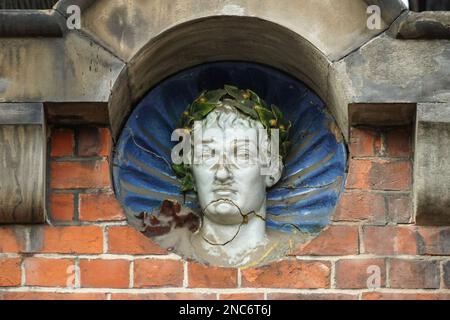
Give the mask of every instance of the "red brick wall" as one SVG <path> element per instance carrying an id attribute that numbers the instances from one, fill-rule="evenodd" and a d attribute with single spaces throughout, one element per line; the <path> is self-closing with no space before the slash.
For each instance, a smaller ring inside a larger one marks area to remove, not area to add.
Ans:
<path id="1" fill-rule="evenodd" d="M 414 226 L 411 201 L 412 175 L 412 133 L 410 127 L 378 130 L 367 128 L 353 128 L 351 132 L 349 171 L 345 192 L 338 207 L 331 226 L 311 242 L 299 248 L 289 257 L 265 267 L 242 270 L 206 267 L 197 263 L 187 262 L 159 247 L 127 225 L 123 211 L 112 193 L 109 168 L 109 157 L 112 144 L 108 129 L 92 127 L 52 128 L 49 150 L 48 193 L 49 220 L 46 226 L 0 226 L 0 299 L 245 299 L 390 299 L 394 298 L 431 299 L 450 299 L 450 228 Z M 367 289 L 368 267 L 379 267 L 381 289 Z"/>

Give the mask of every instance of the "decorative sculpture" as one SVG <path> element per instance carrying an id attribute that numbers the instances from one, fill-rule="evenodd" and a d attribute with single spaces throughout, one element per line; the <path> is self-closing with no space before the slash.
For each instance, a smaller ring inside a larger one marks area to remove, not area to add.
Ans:
<path id="1" fill-rule="evenodd" d="M 167 80 L 152 90 L 131 115 L 118 143 L 114 163 L 114 177 L 116 193 L 126 210 L 131 224 L 163 246 L 186 257 L 205 263 L 223 266 L 249 266 L 262 264 L 286 254 L 299 244 L 310 240 L 327 225 L 342 188 L 345 175 L 346 156 L 345 147 L 332 118 L 318 99 L 298 82 L 274 70 L 261 66 L 235 62 L 210 64 L 183 72 Z M 236 85 L 224 85 L 227 80 Z M 266 104 L 265 100 L 280 106 Z M 179 134 L 172 134 L 178 128 Z M 261 91 L 265 99 L 259 97 Z"/>

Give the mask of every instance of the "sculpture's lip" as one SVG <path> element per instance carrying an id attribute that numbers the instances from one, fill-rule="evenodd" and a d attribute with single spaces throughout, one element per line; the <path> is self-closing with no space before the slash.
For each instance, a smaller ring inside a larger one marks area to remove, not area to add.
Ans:
<path id="1" fill-rule="evenodd" d="M 235 193 L 238 191 L 230 187 L 222 186 L 224 187 L 217 187 L 213 189 L 213 193 L 214 192 L 218 194 L 226 194 Z"/>

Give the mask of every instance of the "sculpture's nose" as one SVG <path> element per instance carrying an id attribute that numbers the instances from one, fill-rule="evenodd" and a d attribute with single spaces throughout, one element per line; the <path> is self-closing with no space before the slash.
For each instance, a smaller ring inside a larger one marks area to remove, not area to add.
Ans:
<path id="1" fill-rule="evenodd" d="M 232 179 L 232 174 L 230 170 L 227 165 L 223 163 L 219 163 L 215 174 L 215 179 L 223 183 L 231 179 Z"/>

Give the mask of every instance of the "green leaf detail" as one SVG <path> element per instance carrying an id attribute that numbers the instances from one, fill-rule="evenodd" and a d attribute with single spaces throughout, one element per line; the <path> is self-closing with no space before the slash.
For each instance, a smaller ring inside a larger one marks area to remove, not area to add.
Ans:
<path id="1" fill-rule="evenodd" d="M 227 93 L 227 91 L 223 89 L 219 89 L 217 90 L 209 91 L 204 94 L 204 97 L 207 99 L 208 103 L 212 103 L 217 104 Z"/>
<path id="2" fill-rule="evenodd" d="M 256 111 L 251 107 L 253 107 L 253 103 L 249 101 L 245 101 L 248 102 L 250 102 L 250 104 L 244 103 L 242 103 L 238 101 L 231 101 L 231 105 L 233 106 L 243 113 L 253 118 L 254 119 L 258 119 L 258 115 Z"/>
<path id="3" fill-rule="evenodd" d="M 185 177 L 188 171 L 188 170 L 184 164 L 172 164 L 172 168 L 175 173 L 177 176 L 178 177 Z"/>
<path id="4" fill-rule="evenodd" d="M 192 118 L 196 121 L 202 120 L 205 117 L 217 107 L 217 104 L 209 103 L 194 102 L 192 105 Z"/>
<path id="5" fill-rule="evenodd" d="M 225 85 L 225 89 L 228 94 L 229 95 L 235 99 L 239 100 L 243 97 L 241 95 L 241 91 L 236 87 L 228 85 Z"/>
<path id="6" fill-rule="evenodd" d="M 194 185 L 192 180 L 188 179 L 182 179 L 180 188 L 181 192 L 185 193 L 190 191 L 193 190 L 194 190 Z"/>
<path id="7" fill-rule="evenodd" d="M 267 109 L 264 108 L 260 106 L 255 106 L 254 108 L 257 113 L 260 120 L 266 129 L 269 129 L 270 127 L 270 122 L 273 118 L 272 112 L 271 112 Z"/>
<path id="8" fill-rule="evenodd" d="M 283 119 L 283 115 L 280 109 L 276 106 L 272 104 L 271 107 L 273 113 L 275 117 L 275 119 L 279 121 Z"/>
<path id="9" fill-rule="evenodd" d="M 283 114 L 277 106 L 273 105 L 269 108 L 264 100 L 259 97 L 256 93 L 250 90 L 241 90 L 235 86 L 227 85 L 222 89 L 207 91 L 203 91 L 199 97 L 191 104 L 187 106 L 187 108 L 183 113 L 180 120 L 181 128 L 190 129 L 192 128 L 194 121 L 201 121 L 222 102 L 227 103 L 246 115 L 256 120 L 259 120 L 267 130 L 270 138 L 270 128 L 278 128 L 280 133 L 280 155 L 284 158 L 286 157 L 290 148 L 289 135 L 292 123 L 283 118 Z M 177 165 L 173 163 L 172 168 L 178 178 L 180 185 L 180 190 L 184 193 L 194 190 L 194 179 L 190 168 L 183 164 Z"/>

